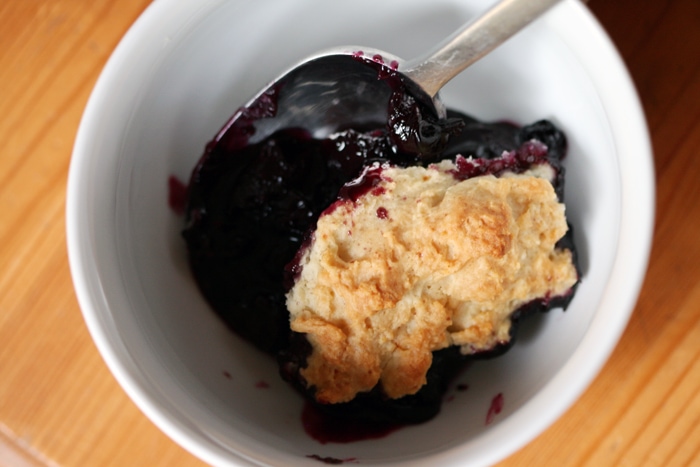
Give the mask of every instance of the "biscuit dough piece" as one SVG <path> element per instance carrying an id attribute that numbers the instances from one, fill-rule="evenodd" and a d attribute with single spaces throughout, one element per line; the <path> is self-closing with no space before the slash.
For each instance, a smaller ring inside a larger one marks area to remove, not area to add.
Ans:
<path id="1" fill-rule="evenodd" d="M 320 217 L 311 242 L 300 260 L 301 273 L 287 296 L 291 330 L 305 334 L 313 349 L 301 374 L 309 387 L 313 386 L 318 403 L 344 403 L 379 384 L 390 399 L 415 394 L 425 382 L 433 351 L 456 344 L 465 355 L 487 350 L 508 341 L 513 311 L 532 300 L 566 295 L 579 279 L 569 250 L 554 247 L 567 230 L 564 205 L 560 203 L 548 178 L 549 166 L 544 164 L 522 174 L 487 175 L 460 181 L 453 175 L 455 167 L 449 160 L 427 168 L 380 166 L 370 168 L 380 175 L 372 189 L 355 199 L 340 200 Z"/>

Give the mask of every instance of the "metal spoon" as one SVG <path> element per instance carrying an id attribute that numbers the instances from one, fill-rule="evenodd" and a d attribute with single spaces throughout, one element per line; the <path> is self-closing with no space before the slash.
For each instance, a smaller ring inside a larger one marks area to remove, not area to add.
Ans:
<path id="1" fill-rule="evenodd" d="M 308 58 L 283 74 L 236 113 L 222 129 L 217 140 L 233 127 L 245 134 L 245 143 L 254 143 L 263 139 L 278 129 L 294 127 L 305 128 L 315 137 L 323 138 L 340 129 L 387 121 L 387 105 L 392 92 L 389 80 L 378 78 L 378 66 L 368 66 L 380 62 L 406 85 L 409 92 L 440 119 L 445 117 L 446 111 L 437 92 L 451 79 L 537 18 L 560 0 L 503 0 L 479 17 L 463 26 L 422 58 L 407 62 L 387 52 L 365 47 L 349 46 L 326 50 Z"/>

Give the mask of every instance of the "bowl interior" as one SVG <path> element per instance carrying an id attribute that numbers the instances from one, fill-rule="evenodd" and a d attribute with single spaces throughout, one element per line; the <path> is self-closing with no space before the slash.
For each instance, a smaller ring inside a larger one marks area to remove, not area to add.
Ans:
<path id="1" fill-rule="evenodd" d="M 494 462 L 533 437 L 562 412 L 589 382 L 592 372 L 584 372 L 563 384 L 560 377 L 591 332 L 591 322 L 602 314 L 623 314 L 616 322 L 625 323 L 630 309 L 616 310 L 602 305 L 620 244 L 621 176 L 617 128 L 611 123 L 599 83 L 576 41 L 597 30 L 587 12 L 573 0 L 564 3 L 448 84 L 441 94 L 446 104 L 483 120 L 508 120 L 524 124 L 548 117 L 564 130 L 569 140 L 566 193 L 567 213 L 574 227 L 583 269 L 583 281 L 568 311 L 555 310 L 525 322 L 513 349 L 503 357 L 474 364 L 454 383 L 438 417 L 426 424 L 402 429 L 383 439 L 347 444 L 319 444 L 304 433 L 300 419 L 302 400 L 278 376 L 275 362 L 240 340 L 219 321 L 198 292 L 188 268 L 184 243 L 179 233 L 183 220 L 168 207 L 168 176 L 186 180 L 207 143 L 237 107 L 243 104 L 264 84 L 305 56 L 325 47 L 354 44 L 374 46 L 408 59 L 419 55 L 488 5 L 491 1 L 410 0 L 315 2 L 205 0 L 196 3 L 159 0 L 152 5 L 128 34 L 106 68 L 84 117 L 71 176 L 74 236 L 80 246 L 72 247 L 71 262 L 82 263 L 75 282 L 90 329 L 111 370 L 142 410 L 179 443 L 211 463 L 319 464 L 308 455 L 373 462 L 446 462 L 461 458 L 475 463 Z M 596 369 L 601 365 L 621 330 L 602 337 Z M 503 394 L 504 408 L 491 424 L 485 421 L 495 395 Z M 605 40 L 589 42 L 600 53 L 616 57 Z"/>

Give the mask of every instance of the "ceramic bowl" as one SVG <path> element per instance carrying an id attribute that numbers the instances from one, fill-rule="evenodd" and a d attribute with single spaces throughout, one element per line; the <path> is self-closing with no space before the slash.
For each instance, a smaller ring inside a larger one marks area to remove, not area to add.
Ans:
<path id="1" fill-rule="evenodd" d="M 398 430 L 383 438 L 352 443 L 319 443 L 306 434 L 299 419 L 303 400 L 279 378 L 275 362 L 237 337 L 218 319 L 201 296 L 190 273 L 180 232 L 184 220 L 168 207 L 168 177 L 187 180 L 204 147 L 234 111 L 283 70 L 316 51 L 339 45 L 368 45 L 407 59 L 420 55 L 493 2 L 486 0 L 343 0 L 334 2 L 265 0 L 155 0 L 118 45 L 96 84 L 80 125 L 70 170 L 67 204 L 68 248 L 77 296 L 92 337 L 113 374 L 139 408 L 173 440 L 211 465 L 318 465 L 321 457 L 374 465 L 486 465 L 499 461 L 529 442 L 563 414 L 594 379 L 615 346 L 633 310 L 646 267 L 652 231 L 654 187 L 650 145 L 643 113 L 628 73 L 608 37 L 585 6 L 576 0 L 565 0 L 512 39 L 449 83 L 441 93 L 446 104 L 483 120 L 507 120 L 524 124 L 546 117 L 563 129 L 569 139 L 566 194 L 568 216 L 575 228 L 584 278 L 568 311 L 554 310 L 526 322 L 513 349 L 502 357 L 473 364 L 449 390 L 441 413 L 430 422 Z M 503 409 L 487 424 L 489 408 L 495 395 L 503 394 Z"/>

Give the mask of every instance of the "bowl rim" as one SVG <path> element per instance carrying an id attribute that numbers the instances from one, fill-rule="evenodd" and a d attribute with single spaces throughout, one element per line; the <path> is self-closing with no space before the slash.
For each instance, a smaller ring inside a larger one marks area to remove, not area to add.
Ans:
<path id="1" fill-rule="evenodd" d="M 619 310 L 615 315 L 596 313 L 581 343 L 566 363 L 541 391 L 500 424 L 498 430 L 491 430 L 472 439 L 468 448 L 478 453 L 467 461 L 477 466 L 494 463 L 517 451 L 545 430 L 574 403 L 595 379 L 617 344 L 633 312 L 647 269 L 654 225 L 655 186 L 651 144 L 643 111 L 633 82 L 614 44 L 589 10 L 578 0 L 564 0 L 538 21 L 544 21 L 584 65 L 599 95 L 611 128 L 620 130 L 613 139 L 620 167 L 620 191 L 621 220 L 616 255 L 600 305 Z M 128 353 L 110 333 L 113 323 L 97 310 L 109 308 L 97 273 L 99 268 L 89 251 L 89 233 L 81 218 L 89 201 L 83 175 L 89 172 L 90 149 L 97 115 L 106 110 L 107 96 L 115 83 L 115 74 L 143 44 L 141 38 L 156 25 L 167 25 L 165 18 L 175 15 L 186 17 L 205 7 L 172 0 L 157 0 L 150 4 L 128 31 L 111 55 L 90 96 L 78 129 L 69 170 L 66 200 L 66 227 L 69 264 L 79 305 L 90 334 L 107 366 L 127 394 L 150 420 L 179 445 L 206 462 L 215 465 L 257 465 L 253 459 L 212 443 L 212 439 L 196 425 L 173 415 L 165 403 L 153 397 L 154 388 L 138 376 L 136 363 L 127 361 Z M 441 461 L 446 465 L 464 461 L 463 452 L 468 446 L 458 445 L 431 456 L 434 462 Z M 498 436 L 501 447 L 498 451 L 482 448 L 493 442 L 494 436 Z M 535 411 L 541 400 L 548 400 L 549 410 L 545 413 Z M 517 429 L 519 422 L 527 419 L 530 430 Z M 211 0 L 204 5 L 212 8 L 223 0 Z"/>

